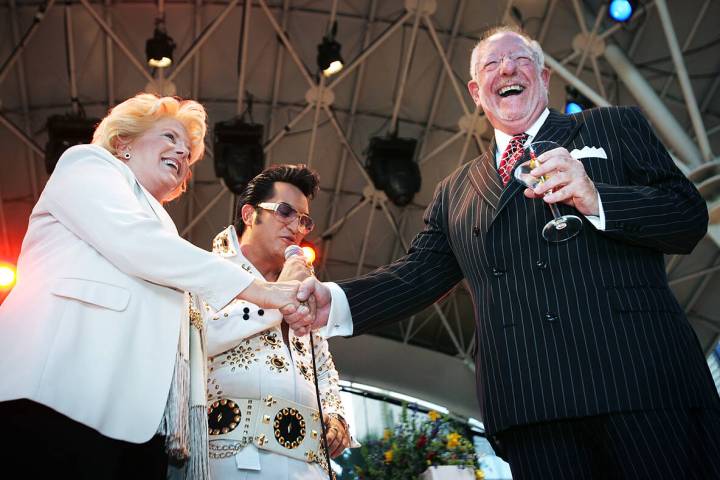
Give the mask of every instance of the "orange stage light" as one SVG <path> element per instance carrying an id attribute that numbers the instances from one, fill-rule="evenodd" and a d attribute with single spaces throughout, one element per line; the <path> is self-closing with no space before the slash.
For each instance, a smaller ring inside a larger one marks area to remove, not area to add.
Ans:
<path id="1" fill-rule="evenodd" d="M 305 257 L 308 264 L 313 264 L 316 258 L 316 253 L 314 249 L 312 247 L 308 246 L 302 246 L 302 249 Z"/>
<path id="2" fill-rule="evenodd" d="M 16 276 L 15 266 L 11 264 L 5 263 L 0 263 L 0 290 L 8 290 L 12 288 L 15 284 Z"/>

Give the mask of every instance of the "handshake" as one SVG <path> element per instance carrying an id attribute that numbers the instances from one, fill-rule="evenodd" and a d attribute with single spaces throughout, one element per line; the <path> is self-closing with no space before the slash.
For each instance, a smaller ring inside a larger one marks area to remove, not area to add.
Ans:
<path id="1" fill-rule="evenodd" d="M 302 336 L 313 330 L 321 328 L 327 324 L 331 305 L 331 294 L 330 289 L 316 278 L 313 270 L 302 255 L 293 255 L 288 257 L 278 278 L 277 282 L 267 282 L 257 279 L 237 297 L 265 308 L 279 309 L 283 315 L 286 322 L 296 335 Z"/>

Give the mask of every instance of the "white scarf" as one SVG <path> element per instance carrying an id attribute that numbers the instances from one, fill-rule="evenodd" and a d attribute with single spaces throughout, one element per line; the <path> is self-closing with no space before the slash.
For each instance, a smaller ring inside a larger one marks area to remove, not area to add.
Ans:
<path id="1" fill-rule="evenodd" d="M 164 415 L 158 432 L 166 436 L 166 450 L 169 456 L 178 460 L 187 460 L 185 471 L 185 478 L 193 480 L 209 480 L 208 451 L 208 429 L 206 407 L 206 363 L 204 330 L 201 316 L 191 294 L 185 294 L 178 352 L 176 357 L 175 370 Z"/>

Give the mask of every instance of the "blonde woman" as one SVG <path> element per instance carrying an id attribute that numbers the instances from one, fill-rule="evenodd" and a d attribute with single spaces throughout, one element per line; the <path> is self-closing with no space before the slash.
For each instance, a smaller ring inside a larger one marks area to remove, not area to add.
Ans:
<path id="1" fill-rule="evenodd" d="M 19 259 L 17 285 L 0 308 L 0 422 L 5 440 L 0 456 L 3 466 L 14 465 L 28 478 L 48 478 L 63 473 L 76 478 L 165 478 L 169 449 L 178 457 L 187 456 L 187 409 L 189 373 L 187 295 L 183 292 L 196 292 L 218 311 L 236 298 L 288 312 L 296 311 L 299 282 L 267 283 L 232 264 L 183 240 L 162 205 L 184 192 L 192 164 L 203 157 L 207 112 L 195 101 L 140 94 L 114 107 L 96 128 L 92 144 L 71 147 L 61 157 L 31 215 Z"/>

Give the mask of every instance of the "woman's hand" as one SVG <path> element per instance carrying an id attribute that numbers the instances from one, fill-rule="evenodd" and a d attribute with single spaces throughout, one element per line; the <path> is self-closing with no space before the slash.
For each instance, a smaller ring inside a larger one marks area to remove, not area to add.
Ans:
<path id="1" fill-rule="evenodd" d="M 308 302 L 299 302 L 297 298 L 298 290 L 301 284 L 299 281 L 295 280 L 272 282 L 266 282 L 256 278 L 250 285 L 237 296 L 238 299 L 242 299 L 257 305 L 262 308 L 273 309 L 279 309 L 283 315 L 289 315 L 293 314 L 302 318 L 307 317 L 305 321 L 312 321 L 314 315 Z"/>
<path id="2" fill-rule="evenodd" d="M 334 414 L 325 414 L 324 419 L 326 427 L 326 435 L 329 453 L 332 459 L 339 456 L 345 449 L 349 447 L 351 442 L 350 435 L 347 424 L 338 416 Z"/>

